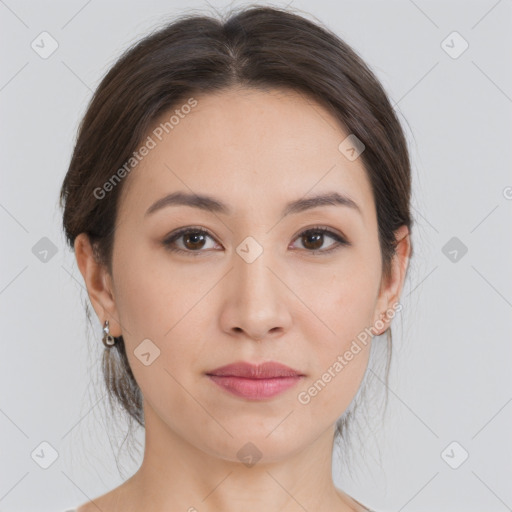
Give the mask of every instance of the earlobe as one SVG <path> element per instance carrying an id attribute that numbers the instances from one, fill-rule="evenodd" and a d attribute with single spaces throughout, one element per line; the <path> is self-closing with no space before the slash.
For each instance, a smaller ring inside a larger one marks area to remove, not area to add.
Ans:
<path id="1" fill-rule="evenodd" d="M 110 325 L 110 333 L 114 336 L 121 336 L 121 332 L 115 300 L 112 292 L 111 277 L 104 265 L 100 263 L 96 260 L 90 240 L 86 233 L 81 233 L 76 238 L 74 244 L 75 257 L 86 286 L 89 298 L 101 324 L 108 320 Z"/>

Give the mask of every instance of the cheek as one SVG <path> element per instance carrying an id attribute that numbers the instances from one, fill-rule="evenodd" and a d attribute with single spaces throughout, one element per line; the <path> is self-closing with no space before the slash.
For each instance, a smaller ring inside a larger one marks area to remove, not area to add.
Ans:
<path id="1" fill-rule="evenodd" d="M 114 256 L 114 276 L 116 300 L 120 322 L 127 333 L 124 339 L 130 339 L 132 344 L 147 338 L 163 341 L 172 335 L 172 331 L 207 291 L 210 284 L 203 273 L 190 272 L 170 263 L 171 258 L 166 256 L 161 248 L 152 247 L 148 244 L 138 244 L 134 241 L 130 242 L 127 237 L 120 236 L 116 243 L 117 252 Z M 126 247 L 134 247 L 128 251 Z"/>
<path id="2" fill-rule="evenodd" d="M 346 351 L 339 354 L 335 354 L 326 366 L 322 368 L 320 372 L 311 377 L 298 392 L 297 399 L 302 406 L 310 409 L 309 415 L 317 418 L 321 417 L 328 418 L 321 423 L 332 423 L 343 414 L 354 398 L 360 386 L 366 370 L 370 351 L 370 344 L 359 346 L 356 354 L 351 352 L 350 361 L 346 357 Z"/>
<path id="3" fill-rule="evenodd" d="M 181 405 L 184 397 L 183 390 L 176 381 L 189 385 L 184 379 L 193 379 L 193 363 L 201 358 L 200 353 L 205 347 L 192 341 L 203 339 L 205 319 L 212 318 L 215 313 L 213 303 L 207 299 L 208 292 L 219 278 L 212 273 L 184 271 L 162 260 L 158 250 L 139 248 L 133 251 L 123 251 L 121 242 L 119 248 L 114 268 L 114 278 L 118 316 L 122 326 L 128 359 L 134 375 L 144 394 L 150 401 L 162 395 L 162 388 L 167 391 L 163 394 L 170 403 Z M 146 367 L 138 356 L 142 350 L 142 346 L 154 361 Z"/>
<path id="4" fill-rule="evenodd" d="M 363 255 L 354 253 L 346 258 L 329 276 L 317 272 L 313 277 L 309 277 L 302 290 L 305 301 L 318 316 L 311 322 L 311 314 L 299 321 L 299 312 L 296 320 L 307 333 L 307 339 L 311 341 L 310 356 L 312 361 L 310 378 L 301 389 L 304 393 L 299 399 L 299 403 L 308 404 L 321 415 L 329 415 L 332 420 L 341 415 L 356 394 L 364 376 L 369 358 L 372 339 L 370 329 L 378 292 L 380 275 L 377 259 L 371 260 Z M 311 280 L 314 276 L 316 287 L 311 286 Z"/>
<path id="5" fill-rule="evenodd" d="M 358 285 L 354 290 L 349 282 L 339 286 L 336 294 L 325 300 L 324 296 L 323 320 L 330 330 L 323 327 L 324 336 L 319 336 L 317 332 L 309 332 L 309 339 L 313 341 L 309 350 L 311 363 L 309 377 L 299 391 L 297 398 L 299 403 L 310 409 L 309 414 L 333 423 L 345 411 L 358 391 L 366 371 L 370 354 L 372 338 L 369 329 L 372 316 L 374 296 L 372 286 L 363 289 L 359 280 Z"/>
<path id="6" fill-rule="evenodd" d="M 296 277 L 296 289 L 314 314 L 313 321 L 307 323 L 313 331 L 307 339 L 314 340 L 319 344 L 319 353 L 332 355 L 333 350 L 340 351 L 372 323 L 380 282 L 380 269 L 377 257 L 364 255 L 373 253 L 351 250 L 342 256 L 339 261 L 335 264 L 316 269 L 310 269 L 299 274 L 308 278 Z M 302 328 L 306 328 L 304 320 L 300 321 L 300 315 L 296 319 Z M 307 316 L 311 321 L 311 312 Z"/>

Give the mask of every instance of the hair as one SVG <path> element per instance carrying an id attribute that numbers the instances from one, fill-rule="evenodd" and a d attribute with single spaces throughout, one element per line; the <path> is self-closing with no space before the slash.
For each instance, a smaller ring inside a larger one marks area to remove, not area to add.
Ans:
<path id="1" fill-rule="evenodd" d="M 253 5 L 220 20 L 206 15 L 184 14 L 152 33 L 124 52 L 102 80 L 92 97 L 79 127 L 76 142 L 60 194 L 60 204 L 63 209 L 63 226 L 67 242 L 72 250 L 78 233 L 87 233 L 97 259 L 111 273 L 115 228 L 120 196 L 125 180 L 121 180 L 109 193 L 108 200 L 98 199 L 95 190 L 104 185 L 129 159 L 159 117 L 194 95 L 213 93 L 236 87 L 264 90 L 283 89 L 293 90 L 320 104 L 336 118 L 349 134 L 353 134 L 366 146 L 360 157 L 369 179 L 376 207 L 383 278 L 388 279 L 396 247 L 395 230 L 404 225 L 411 230 L 412 222 L 410 207 L 411 185 L 410 160 L 404 133 L 393 108 L 376 76 L 350 46 L 327 28 L 285 9 Z M 104 351 L 102 369 L 110 400 L 115 399 L 128 415 L 128 419 L 144 426 L 142 394 L 130 368 L 123 339 L 120 335 L 114 348 Z M 352 410 L 341 416 L 336 425 L 335 436 L 344 437 Z M 387 382 L 391 358 L 392 336 L 388 327 L 386 377 Z"/>

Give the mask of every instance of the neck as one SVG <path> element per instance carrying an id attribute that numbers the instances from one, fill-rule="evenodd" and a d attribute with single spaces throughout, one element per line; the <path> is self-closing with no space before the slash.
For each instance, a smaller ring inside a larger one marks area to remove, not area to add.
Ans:
<path id="1" fill-rule="evenodd" d="M 307 510 L 322 510 L 343 511 L 356 510 L 354 501 L 334 486 L 332 479 L 332 453 L 334 426 L 325 431 L 309 443 L 286 456 L 274 457 L 269 454 L 261 453 L 244 439 L 229 438 L 229 446 L 245 447 L 240 455 L 235 455 L 239 450 L 219 449 L 224 453 L 234 452 L 231 457 L 210 453 L 191 443 L 163 423 L 149 406 L 145 403 L 146 437 L 144 458 L 141 467 L 125 484 L 124 494 L 129 502 L 124 510 L 151 510 L 155 512 L 174 510 L 182 510 L 192 512 L 237 512 L 241 509 L 295 512 Z"/>

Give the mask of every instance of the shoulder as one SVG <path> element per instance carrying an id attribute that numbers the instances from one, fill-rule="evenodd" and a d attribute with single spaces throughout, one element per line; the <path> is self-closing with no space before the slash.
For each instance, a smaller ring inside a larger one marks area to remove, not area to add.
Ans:
<path id="1" fill-rule="evenodd" d="M 357 508 L 357 511 L 360 512 L 377 512 L 367 507 L 358 501 L 353 498 L 351 499 L 361 508 Z"/>
<path id="2" fill-rule="evenodd" d="M 132 512 L 138 512 L 137 503 L 133 498 L 138 493 L 143 492 L 143 488 L 138 485 L 135 479 L 135 474 L 115 488 L 108 491 L 102 495 L 100 495 L 66 512 L 111 512 L 115 511 Z"/>
<path id="3" fill-rule="evenodd" d="M 76 508 L 64 512 L 98 512 L 98 510 L 102 510 L 107 511 L 112 504 L 111 500 L 107 499 L 110 497 L 106 494 L 105 496 L 99 497 L 82 504 Z"/>
<path id="4" fill-rule="evenodd" d="M 345 492 L 338 488 L 336 490 L 338 494 L 341 498 L 343 502 L 352 507 L 355 512 L 377 512 L 367 507 Z"/>
<path id="5" fill-rule="evenodd" d="M 118 487 L 111 490 L 102 495 L 88 501 L 67 512 L 96 512 L 100 511 L 107 512 L 116 510 L 122 510 L 125 512 L 129 512 L 134 509 L 129 497 L 125 493 L 127 485 L 127 481 Z"/>

